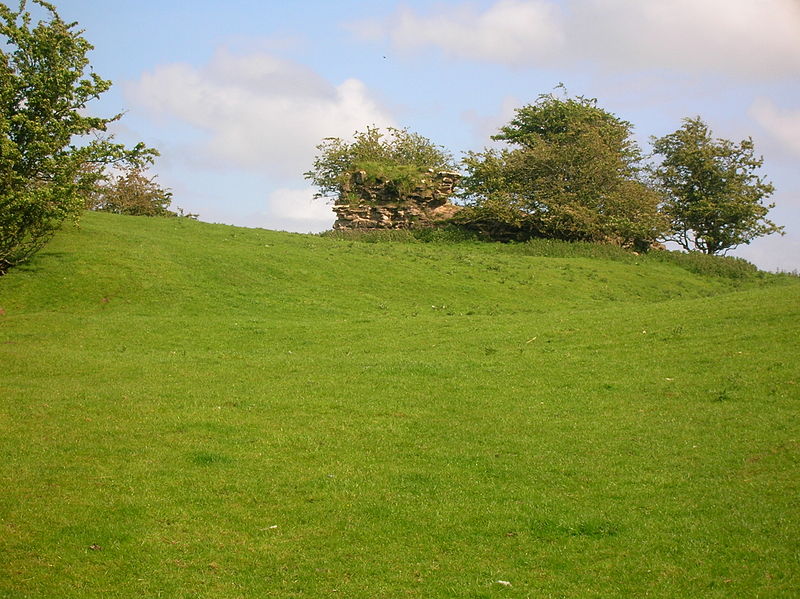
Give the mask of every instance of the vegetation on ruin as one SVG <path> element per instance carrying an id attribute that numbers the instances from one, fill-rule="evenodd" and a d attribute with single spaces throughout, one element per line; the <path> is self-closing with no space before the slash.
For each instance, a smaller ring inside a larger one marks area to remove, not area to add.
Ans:
<path id="1" fill-rule="evenodd" d="M 388 185 L 401 202 L 416 190 L 422 187 L 431 180 L 432 169 L 412 164 L 396 164 L 384 161 L 365 161 L 356 162 L 353 167 L 361 182 L 354 185 L 352 180 L 346 184 L 352 194 L 354 186 L 361 185 L 367 188 L 379 188 Z"/>
<path id="2" fill-rule="evenodd" d="M 363 172 L 367 183 L 377 183 L 393 185 L 401 194 L 407 194 L 421 184 L 431 172 L 455 169 L 453 158 L 444 148 L 435 144 L 425 137 L 405 129 L 368 127 L 364 132 L 355 132 L 352 143 L 338 138 L 326 138 L 317 148 L 318 152 L 311 170 L 304 174 L 318 189 L 316 197 L 335 201 L 352 193 L 353 178 L 356 173 Z"/>

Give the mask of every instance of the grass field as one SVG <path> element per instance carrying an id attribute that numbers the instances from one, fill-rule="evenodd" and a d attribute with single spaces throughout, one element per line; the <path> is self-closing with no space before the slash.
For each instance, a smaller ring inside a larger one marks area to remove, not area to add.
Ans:
<path id="1" fill-rule="evenodd" d="M 471 242 L 370 242 L 210 225 L 183 219 L 153 219 L 87 213 L 79 230 L 68 228 L 30 263 L 0 278 L 0 598 L 504 597 L 563 598 L 648 597 L 799 597 L 800 577 L 800 278 L 759 273 L 742 262 L 661 255 L 636 256 L 608 249 L 543 243 L 504 246 Z"/>

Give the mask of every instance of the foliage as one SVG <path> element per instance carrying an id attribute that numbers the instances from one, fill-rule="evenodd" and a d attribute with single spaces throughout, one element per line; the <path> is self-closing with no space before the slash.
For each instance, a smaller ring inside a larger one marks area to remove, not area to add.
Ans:
<path id="1" fill-rule="evenodd" d="M 138 216 L 156 216 L 169 217 L 184 216 L 183 211 L 179 208 L 177 213 L 169 209 L 172 199 L 172 192 L 168 189 L 161 187 L 155 180 L 157 176 L 148 176 L 144 169 L 140 167 L 132 167 L 114 175 L 110 175 L 97 187 L 87 203 L 87 209 Z M 190 214 L 186 217 L 196 217 L 196 215 Z"/>
<path id="2" fill-rule="evenodd" d="M 684 119 L 682 127 L 669 135 L 653 140 L 654 152 L 663 156 L 663 161 L 655 170 L 656 177 L 669 196 L 664 208 L 671 218 L 673 234 L 668 238 L 688 250 L 698 250 L 710 254 L 723 253 L 742 244 L 747 244 L 755 238 L 784 230 L 765 217 L 774 204 L 764 205 L 763 201 L 773 193 L 774 187 L 757 173 L 764 159 L 755 156 L 753 140 L 749 138 L 736 144 L 726 139 L 714 139 L 708 126 L 698 117 Z"/>
<path id="3" fill-rule="evenodd" d="M 368 127 L 364 132 L 355 132 L 351 143 L 338 138 L 327 138 L 317 146 L 318 154 L 314 161 L 312 169 L 303 175 L 319 188 L 314 197 L 336 199 L 342 195 L 355 171 L 364 171 L 368 179 L 381 179 L 396 185 L 401 192 L 412 190 L 429 171 L 454 170 L 453 157 L 442 147 L 435 144 L 425 137 L 407 130 L 389 127 L 384 133 L 378 127 Z"/>
<path id="4" fill-rule="evenodd" d="M 422 183 L 426 175 L 430 174 L 429 169 L 421 167 L 415 164 L 399 164 L 377 160 L 357 162 L 352 168 L 359 173 L 354 182 L 368 186 L 377 185 L 389 185 L 402 197 L 411 192 Z M 352 182 L 345 177 L 345 182 L 341 188 L 346 191 L 352 187 Z"/>
<path id="5" fill-rule="evenodd" d="M 665 222 L 658 209 L 660 196 L 645 183 L 640 166 L 641 152 L 631 136 L 631 124 L 598 107 L 595 100 L 581 97 L 564 99 L 548 94 L 540 96 L 535 103 L 516 110 L 516 117 L 492 139 L 508 142 L 513 148 L 468 153 L 462 163 L 469 174 L 462 182 L 463 196 L 470 208 L 461 214 L 460 220 L 488 231 L 491 236 L 517 238 L 544 237 L 568 240 L 611 241 L 645 247 L 663 231 Z"/>
<path id="6" fill-rule="evenodd" d="M 105 118 L 86 115 L 87 104 L 110 88 L 110 83 L 93 72 L 86 73 L 89 63 L 86 54 L 93 48 L 76 29 L 76 24 L 63 22 L 52 4 L 41 0 L 33 0 L 49 17 L 36 23 L 23 0 L 16 11 L 0 3 L 0 152 L 0 273 L 25 260 L 45 244 L 67 218 L 76 218 L 92 188 L 103 176 L 103 166 L 116 163 L 140 165 L 149 162 L 156 153 L 140 144 L 129 150 L 103 135 L 109 123 L 118 119 L 121 115 Z M 83 139 L 81 145 L 75 145 L 75 137 Z"/>

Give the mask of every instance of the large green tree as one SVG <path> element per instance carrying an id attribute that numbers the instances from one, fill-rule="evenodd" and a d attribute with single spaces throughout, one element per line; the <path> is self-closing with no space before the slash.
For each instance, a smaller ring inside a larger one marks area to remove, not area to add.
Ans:
<path id="1" fill-rule="evenodd" d="M 715 139 L 706 123 L 697 117 L 684 119 L 682 127 L 669 135 L 653 140 L 653 151 L 663 157 L 662 163 L 655 168 L 656 176 L 668 197 L 664 207 L 672 222 L 672 233 L 668 238 L 687 250 L 696 250 L 711 254 L 723 253 L 758 237 L 782 231 L 782 227 L 765 218 L 774 204 L 764 204 L 764 200 L 772 195 L 775 188 L 758 173 L 764 159 L 755 155 L 753 141 L 749 138 L 738 143 L 723 139 Z"/>
<path id="2" fill-rule="evenodd" d="M 479 227 L 496 237 L 545 237 L 569 240 L 610 241 L 645 247 L 663 231 L 665 222 L 658 209 L 660 196 L 645 183 L 641 166 L 642 155 L 632 136 L 632 125 L 598 106 L 594 99 L 559 97 L 553 94 L 539 96 L 535 103 L 517 109 L 515 117 L 492 138 L 506 143 L 511 147 L 467 154 L 463 162 L 467 175 L 462 182 L 463 196 L 469 208 L 458 217 L 465 223 Z"/>
<path id="3" fill-rule="evenodd" d="M 142 165 L 150 162 L 157 153 L 141 144 L 131 149 L 115 143 L 106 133 L 109 123 L 118 119 L 120 115 L 107 118 L 91 116 L 86 106 L 108 89 L 111 83 L 90 70 L 87 54 L 92 48 L 75 24 L 63 21 L 53 5 L 43 0 L 34 0 L 31 4 L 35 17 L 27 8 L 27 2 L 22 0 L 15 11 L 0 2 L 0 274 L 39 250 L 66 219 L 77 217 L 96 183 L 105 177 L 105 167 L 110 164 Z"/>

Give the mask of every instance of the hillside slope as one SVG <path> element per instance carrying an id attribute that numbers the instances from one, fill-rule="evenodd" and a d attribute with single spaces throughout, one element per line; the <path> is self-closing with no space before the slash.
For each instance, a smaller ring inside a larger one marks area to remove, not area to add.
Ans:
<path id="1" fill-rule="evenodd" d="M 0 486 L 0 597 L 328 597 L 464 597 L 797 596 L 800 519 L 796 503 L 800 486 L 800 371 L 800 280 L 756 273 L 728 276 L 700 275 L 670 260 L 630 256 L 611 259 L 536 256 L 525 245 L 364 243 L 192 222 L 87 214 L 80 230 L 66 229 L 32 262 L 0 279 Z"/>

